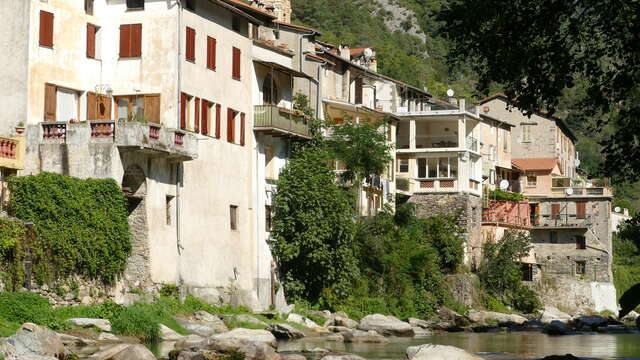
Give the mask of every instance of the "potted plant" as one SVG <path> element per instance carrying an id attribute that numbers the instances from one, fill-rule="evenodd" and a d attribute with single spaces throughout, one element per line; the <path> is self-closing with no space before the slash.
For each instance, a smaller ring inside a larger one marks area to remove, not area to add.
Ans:
<path id="1" fill-rule="evenodd" d="M 24 123 L 21 121 L 20 121 L 15 128 L 16 133 L 19 135 L 23 134 L 25 130 Z"/>

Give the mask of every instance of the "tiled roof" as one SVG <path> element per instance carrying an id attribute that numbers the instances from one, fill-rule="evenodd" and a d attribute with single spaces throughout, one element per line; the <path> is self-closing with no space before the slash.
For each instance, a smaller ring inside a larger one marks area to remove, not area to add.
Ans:
<path id="1" fill-rule="evenodd" d="M 536 170 L 545 171 L 547 170 L 550 171 L 559 163 L 558 159 L 554 158 L 521 158 L 517 159 L 512 159 L 512 164 L 518 168 L 527 171 L 527 170 L 532 171 Z"/>
<path id="2" fill-rule="evenodd" d="M 365 49 L 370 48 L 374 50 L 377 50 L 373 47 L 363 47 L 359 48 L 353 48 L 349 50 L 351 56 L 355 56 L 360 54 L 364 52 Z"/>
<path id="3" fill-rule="evenodd" d="M 279 21 L 278 22 L 277 20 L 272 22 L 275 23 L 275 24 L 283 26 L 288 27 L 295 29 L 307 31 L 312 31 L 317 33 L 320 34 L 320 31 L 317 30 L 313 28 L 302 25 L 297 24 L 287 23 Z"/>
<path id="4" fill-rule="evenodd" d="M 252 12 L 255 14 L 259 14 L 263 16 L 271 19 L 275 19 L 276 17 L 274 15 L 262 10 L 252 6 L 249 4 L 241 0 L 220 0 L 231 5 L 241 8 L 246 11 Z"/>

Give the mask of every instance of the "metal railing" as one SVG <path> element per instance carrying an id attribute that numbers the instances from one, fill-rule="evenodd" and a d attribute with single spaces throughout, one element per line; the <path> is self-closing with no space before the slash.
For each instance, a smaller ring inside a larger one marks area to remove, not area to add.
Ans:
<path id="1" fill-rule="evenodd" d="M 466 148 L 473 151 L 478 151 L 478 139 L 475 138 L 471 136 L 467 136 L 466 139 Z"/>
<path id="2" fill-rule="evenodd" d="M 277 129 L 289 133 L 305 137 L 309 137 L 310 135 L 308 123 L 304 117 L 292 113 L 291 110 L 280 108 L 274 105 L 256 105 L 254 108 L 254 128 L 266 128 Z"/>
<path id="3" fill-rule="evenodd" d="M 553 227 L 565 227 L 569 228 L 574 227 L 589 227 L 592 223 L 592 218 L 591 214 L 531 214 L 531 222 L 532 226 L 542 227 L 546 226 Z"/>

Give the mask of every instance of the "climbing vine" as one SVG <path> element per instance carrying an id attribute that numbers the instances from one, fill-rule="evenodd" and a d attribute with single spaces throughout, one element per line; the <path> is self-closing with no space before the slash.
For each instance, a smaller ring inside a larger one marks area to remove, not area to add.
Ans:
<path id="1" fill-rule="evenodd" d="M 130 254 L 131 248 L 126 201 L 117 183 L 111 179 L 81 179 L 48 173 L 33 176 L 13 177 L 9 180 L 11 214 L 32 226 L 33 233 L 27 232 L 23 246 L 25 254 L 33 264 L 33 277 L 39 283 L 44 283 L 74 275 L 78 275 L 86 279 L 98 279 L 106 283 L 113 283 L 125 267 L 126 260 Z"/>
<path id="2" fill-rule="evenodd" d="M 0 219 L 0 269 L 1 279 L 7 290 L 16 290 L 20 285 L 24 278 L 24 271 L 21 265 L 22 249 L 21 244 L 25 234 L 25 229 L 23 225 L 20 221 L 4 219 Z"/>

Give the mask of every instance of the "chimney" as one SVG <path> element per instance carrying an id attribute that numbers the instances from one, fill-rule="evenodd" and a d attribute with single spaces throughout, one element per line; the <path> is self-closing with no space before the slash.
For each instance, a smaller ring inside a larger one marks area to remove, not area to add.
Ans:
<path id="1" fill-rule="evenodd" d="M 352 60 L 351 59 L 349 47 L 348 45 L 340 45 L 339 48 L 339 54 L 340 56 L 348 61 Z"/>

